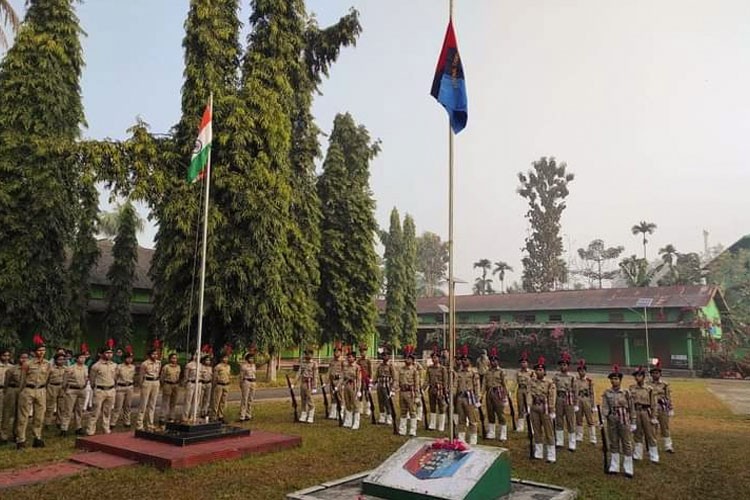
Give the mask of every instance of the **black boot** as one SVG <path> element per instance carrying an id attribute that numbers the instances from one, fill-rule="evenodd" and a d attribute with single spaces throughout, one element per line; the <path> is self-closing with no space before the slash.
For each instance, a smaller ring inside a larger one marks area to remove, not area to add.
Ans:
<path id="1" fill-rule="evenodd" d="M 26 443 L 24 442 L 17 442 L 16 445 L 16 449 L 20 450 L 25 448 L 26 447 Z"/>
<path id="2" fill-rule="evenodd" d="M 44 440 L 35 438 L 34 439 L 32 446 L 34 448 L 44 448 L 45 446 Z"/>
<path id="3" fill-rule="evenodd" d="M 81 436 L 79 435 L 84 435 L 84 430 L 81 428 L 77 429 L 76 428 L 75 434 Z"/>
<path id="4" fill-rule="evenodd" d="M 60 437 L 67 437 L 68 435 L 68 431 L 66 430 L 61 430 L 59 434 Z"/>

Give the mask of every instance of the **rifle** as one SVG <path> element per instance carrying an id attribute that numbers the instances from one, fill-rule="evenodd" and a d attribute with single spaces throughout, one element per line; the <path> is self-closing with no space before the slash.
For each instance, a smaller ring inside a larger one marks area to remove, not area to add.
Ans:
<path id="1" fill-rule="evenodd" d="M 298 409 L 296 398 L 293 387 L 289 376 L 287 373 L 286 378 L 291 397 L 292 404 L 294 415 L 294 422 L 297 423 L 299 422 Z"/>
<path id="2" fill-rule="evenodd" d="M 332 391 L 337 408 L 337 415 L 340 428 L 343 425 L 343 418 L 342 405 L 340 395 L 337 387 L 335 385 L 332 387 Z"/>
<path id="3" fill-rule="evenodd" d="M 509 407 L 512 423 L 512 428 L 514 432 L 516 428 L 516 419 L 515 412 L 511 396 L 510 395 L 507 391 L 507 395 Z"/>
<path id="4" fill-rule="evenodd" d="M 430 431 L 428 414 L 429 416 L 429 409 L 426 403 L 424 395 L 424 390 L 420 386 L 420 394 L 423 410 L 423 418 L 425 429 L 425 430 Z"/>
<path id="5" fill-rule="evenodd" d="M 526 401 L 524 398 L 524 406 L 525 416 L 527 427 L 527 434 L 529 441 L 529 456 L 530 460 L 534 460 L 534 450 L 533 435 L 533 431 L 531 423 L 530 412 Z"/>
<path id="6" fill-rule="evenodd" d="M 395 406 L 393 398 L 393 393 L 390 386 L 387 387 L 388 393 L 388 400 L 389 404 L 388 404 L 392 419 L 393 434 L 398 436 L 398 422 L 396 414 Z"/>
<path id="7" fill-rule="evenodd" d="M 371 414 L 371 424 L 376 425 L 377 422 L 375 414 L 375 407 L 371 391 L 370 391 L 368 387 L 367 394 L 367 398 L 369 402 Z"/>
<path id="8" fill-rule="evenodd" d="M 329 403 L 326 391 L 324 382 L 323 381 L 322 375 L 319 375 L 320 384 L 323 397 L 325 412 L 325 418 L 328 418 L 329 412 Z"/>
<path id="9" fill-rule="evenodd" d="M 605 474 L 608 474 L 609 472 L 607 460 L 607 454 L 608 448 L 606 440 L 606 433 L 603 421 L 600 405 L 596 405 L 600 427 L 601 438 L 602 442 L 603 464 Z"/>
<path id="10" fill-rule="evenodd" d="M 481 402 L 480 400 L 480 406 L 477 407 L 479 415 L 479 417 L 481 425 L 482 438 L 485 439 L 486 437 L 486 430 L 485 428 L 484 413 L 482 409 Z"/>

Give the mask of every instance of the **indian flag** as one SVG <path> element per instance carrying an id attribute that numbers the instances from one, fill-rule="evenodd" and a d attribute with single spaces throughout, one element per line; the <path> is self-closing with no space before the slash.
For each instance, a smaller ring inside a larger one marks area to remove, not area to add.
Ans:
<path id="1" fill-rule="evenodd" d="M 188 172 L 188 181 L 194 183 L 204 177 L 206 168 L 210 154 L 212 138 L 212 113 L 211 104 L 208 104 L 204 111 L 199 128 L 199 131 Z"/>

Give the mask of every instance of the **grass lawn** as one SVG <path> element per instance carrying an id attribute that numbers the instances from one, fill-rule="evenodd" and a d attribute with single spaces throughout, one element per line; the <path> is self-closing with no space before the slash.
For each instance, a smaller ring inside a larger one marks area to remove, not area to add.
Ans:
<path id="1" fill-rule="evenodd" d="M 302 435 L 303 446 L 296 450 L 212 464 L 189 470 L 162 472 L 143 466 L 107 471 L 92 471 L 80 476 L 3 492 L 6 498 L 36 500 L 70 498 L 82 499 L 119 498 L 198 499 L 206 498 L 281 499 L 285 493 L 375 467 L 401 445 L 405 438 L 393 436 L 390 427 L 363 424 L 363 429 L 354 432 L 340 429 L 334 421 L 321 421 L 311 426 L 291 424 L 291 410 L 288 404 L 276 401 L 258 404 L 253 426 L 265 430 Z M 750 473 L 745 462 L 750 454 L 750 419 L 735 416 L 706 389 L 703 381 L 673 381 L 677 415 L 672 424 L 676 455 L 663 454 L 660 466 L 636 461 L 635 479 L 607 476 L 602 471 L 601 449 L 584 442 L 576 453 L 558 450 L 558 463 L 553 465 L 528 461 L 528 445 L 525 434 L 513 433 L 508 446 L 512 452 L 513 476 L 561 485 L 579 490 L 581 498 L 624 499 L 746 498 L 750 498 Z M 19 453 L 9 447 L 0 450 L 0 467 L 8 468 L 64 458 L 72 453 L 72 439 L 49 438 L 45 449 L 28 449 Z M 608 382 L 603 378 L 596 381 L 600 392 Z M 237 412 L 231 408 L 230 416 Z"/>

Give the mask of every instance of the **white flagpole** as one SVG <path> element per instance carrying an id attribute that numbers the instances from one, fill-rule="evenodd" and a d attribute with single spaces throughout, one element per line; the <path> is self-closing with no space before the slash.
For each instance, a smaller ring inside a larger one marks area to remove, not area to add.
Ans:
<path id="1" fill-rule="evenodd" d="M 456 355 L 455 334 L 455 289 L 453 269 L 454 246 L 453 225 L 453 209 L 454 199 L 453 195 L 454 185 L 454 137 L 449 118 L 448 122 L 449 142 L 449 211 L 448 238 L 449 268 L 449 362 L 449 410 L 448 414 L 449 424 L 449 438 L 452 442 L 454 438 L 454 412 L 453 393 L 455 384 L 454 373 Z M 452 20 L 453 10 L 453 0 L 449 0 L 449 20 Z"/>
<path id="2" fill-rule="evenodd" d="M 201 270 L 199 294 L 198 328 L 197 332 L 196 359 L 196 378 L 193 405 L 193 409 L 192 422 L 196 424 L 199 398 L 199 379 L 201 363 L 200 360 L 200 352 L 202 341 L 202 326 L 204 307 L 204 301 L 205 279 L 207 247 L 208 219 L 209 199 L 211 172 L 211 146 L 208 152 L 205 179 L 205 190 L 204 211 L 203 232 L 202 249 Z M 209 100 L 209 106 L 211 119 L 212 135 L 213 136 L 213 94 L 211 92 Z M 213 137 L 211 138 L 211 143 L 213 143 Z"/>

